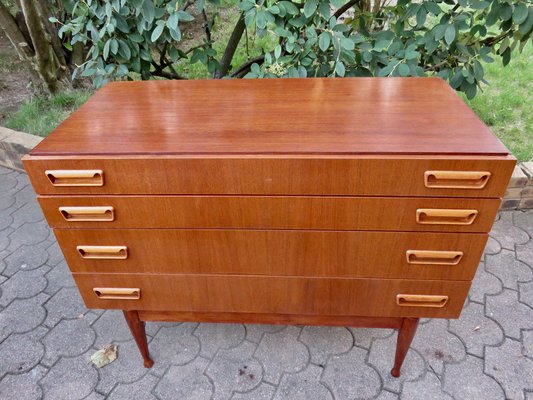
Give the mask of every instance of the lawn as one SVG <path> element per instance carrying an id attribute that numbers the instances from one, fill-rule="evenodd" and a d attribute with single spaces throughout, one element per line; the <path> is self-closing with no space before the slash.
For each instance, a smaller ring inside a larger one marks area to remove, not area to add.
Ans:
<path id="1" fill-rule="evenodd" d="M 509 65 L 503 68 L 500 61 L 485 65 L 486 79 L 490 83 L 472 100 L 467 102 L 481 119 L 486 123 L 520 161 L 530 161 L 533 157 L 533 44 L 529 43 L 522 54 L 515 53 Z"/>

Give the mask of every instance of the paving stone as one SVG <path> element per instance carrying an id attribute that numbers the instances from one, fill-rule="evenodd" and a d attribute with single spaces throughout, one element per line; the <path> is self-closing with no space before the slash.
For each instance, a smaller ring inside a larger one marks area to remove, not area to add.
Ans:
<path id="1" fill-rule="evenodd" d="M 174 400 L 183 399 L 206 400 L 210 400 L 214 391 L 214 387 L 208 378 L 203 374 L 208 364 L 208 360 L 198 357 L 192 362 L 182 366 L 171 366 L 156 386 L 154 392 L 160 400 Z"/>
<path id="2" fill-rule="evenodd" d="M 273 400 L 283 400 L 287 399 L 296 400 L 334 400 L 333 396 L 330 390 L 318 381 L 323 371 L 322 368 L 314 365 L 310 365 L 304 370 L 295 374 L 284 374 L 274 396 Z"/>
<path id="3" fill-rule="evenodd" d="M 459 364 L 450 364 L 446 365 L 443 381 L 443 389 L 457 400 L 470 400 L 474 399 L 493 400 L 502 400 L 505 398 L 503 390 L 497 381 L 483 373 L 483 361 L 474 356 L 467 356 L 464 362 Z"/>
<path id="4" fill-rule="evenodd" d="M 12 231 L 12 229 L 10 228 L 2 228 L 0 225 L 0 253 L 4 250 L 9 246 L 10 242 L 9 235 Z M 2 220 L 2 216 L 0 213 L 0 221 L 3 221 Z M 2 270 L 1 268 L 0 271 Z"/>
<path id="5" fill-rule="evenodd" d="M 501 281 L 495 276 L 484 269 L 483 264 L 481 264 L 478 268 L 475 276 L 473 280 L 471 288 L 469 292 L 469 297 L 471 301 L 475 301 L 481 303 L 485 302 L 485 295 L 494 294 L 500 293 L 503 289 L 503 285 Z"/>
<path id="6" fill-rule="evenodd" d="M 130 383 L 120 383 L 114 388 L 106 399 L 109 400 L 130 400 L 134 399 L 143 400 L 158 400 L 151 392 L 157 383 L 159 378 L 149 374 L 146 374 L 143 378 L 136 382 Z"/>
<path id="7" fill-rule="evenodd" d="M 47 264 L 51 266 L 55 266 L 56 265 L 62 261 L 64 261 L 64 257 L 60 248 L 56 241 L 54 241 L 47 249 L 48 257 Z"/>
<path id="8" fill-rule="evenodd" d="M 521 329 L 533 329 L 533 309 L 523 304 L 518 302 L 518 292 L 506 289 L 500 294 L 495 296 L 488 296 L 486 303 L 486 312 L 488 316 L 496 320 L 504 328 L 504 334 L 508 337 L 519 340 Z"/>
<path id="9" fill-rule="evenodd" d="M 275 389 L 271 384 L 261 383 L 259 386 L 251 391 L 244 393 L 234 393 L 230 400 L 271 400 L 274 395 Z"/>
<path id="10" fill-rule="evenodd" d="M 14 228 L 18 228 L 25 224 L 30 224 L 38 222 L 44 221 L 44 216 L 40 208 L 33 203 L 27 203 L 12 213 L 13 221 L 11 225 Z"/>
<path id="11" fill-rule="evenodd" d="M 96 392 L 92 392 L 86 397 L 82 400 L 106 400 L 106 397 Z"/>
<path id="12" fill-rule="evenodd" d="M 354 328 L 350 327 L 348 328 L 351 332 L 354 340 L 354 346 L 362 347 L 366 349 L 370 349 L 372 342 L 375 338 L 386 338 L 395 334 L 395 329 L 364 328 Z"/>
<path id="13" fill-rule="evenodd" d="M 37 244 L 42 242 L 48 238 L 50 234 L 50 229 L 43 220 L 42 222 L 26 223 L 21 226 L 17 229 L 10 235 L 11 245 L 10 247 L 13 249 L 19 248 L 21 246 L 29 246 Z"/>
<path id="14" fill-rule="evenodd" d="M 383 390 L 382 390 L 376 399 L 377 400 L 398 400 L 399 398 L 398 394 L 391 392 Z"/>
<path id="15" fill-rule="evenodd" d="M 476 303 L 470 302 L 463 310 L 459 319 L 449 321 L 449 330 L 461 338 L 466 345 L 467 353 L 483 358 L 483 351 L 485 346 L 496 346 L 503 343 L 504 335 L 501 327 L 493 320 L 485 316 L 483 306 Z"/>
<path id="16" fill-rule="evenodd" d="M 186 364 L 196 358 L 200 352 L 200 344 L 199 339 L 192 334 L 197 325 L 192 323 L 184 323 L 175 327 L 162 327 L 149 343 L 150 353 L 153 359 L 157 360 L 151 369 L 151 373 L 158 375 L 162 375 L 169 365 L 169 364 L 180 365 Z"/>
<path id="17" fill-rule="evenodd" d="M 419 351 L 429 365 L 431 369 L 437 373 L 441 374 L 445 363 L 457 363 L 463 360 L 466 355 L 466 350 L 464 345 L 458 337 L 447 330 L 447 321 L 443 319 L 434 319 L 428 323 L 420 326 L 418 329 L 412 344 L 413 347 Z"/>
<path id="18" fill-rule="evenodd" d="M 0 192 L 0 210 L 4 210 L 8 209 L 13 206 L 16 202 L 16 198 L 15 198 L 14 194 L 13 194 L 9 192 Z"/>
<path id="19" fill-rule="evenodd" d="M 305 326 L 301 332 L 299 340 L 305 344 L 309 349 L 311 357 L 311 362 L 324 365 L 326 363 L 328 356 L 344 353 L 350 350 L 353 345 L 353 338 L 348 328 L 339 327 Z"/>
<path id="20" fill-rule="evenodd" d="M 371 366 L 365 363 L 368 353 L 366 350 L 354 347 L 347 353 L 342 355 L 330 357 L 326 366 L 321 380 L 331 391 L 337 399 L 370 398 L 377 396 L 381 389 L 381 380 L 378 371 Z"/>
<path id="21" fill-rule="evenodd" d="M 529 210 L 527 211 L 522 211 L 518 212 L 518 211 L 514 213 L 514 224 L 518 227 L 529 233 L 530 236 L 533 237 L 533 211 Z"/>
<path id="22" fill-rule="evenodd" d="M 201 350 L 200 355 L 207 358 L 212 358 L 218 349 L 226 349 L 236 347 L 244 340 L 246 332 L 243 324 L 203 323 L 198 325 L 193 334 L 200 340 L 201 346 Z"/>
<path id="23" fill-rule="evenodd" d="M 512 212 L 506 212 L 504 213 L 500 213 L 501 219 L 495 222 L 489 235 L 493 237 L 500 243 L 503 249 L 514 250 L 515 244 L 524 244 L 529 240 L 529 236 L 526 231 L 525 231 L 519 227 L 513 225 L 513 216 Z"/>
<path id="24" fill-rule="evenodd" d="M 17 179 L 16 178 L 16 174 L 12 173 L 7 173 L 5 174 L 0 174 L 0 187 L 1 187 L 3 191 L 7 192 L 14 188 L 15 188 L 18 183 Z"/>
<path id="25" fill-rule="evenodd" d="M 31 270 L 36 269 L 44 265 L 48 259 L 48 255 L 45 250 L 49 245 L 49 242 L 44 241 L 36 245 L 23 246 L 18 248 L 5 258 L 6 266 L 3 272 L 4 275 L 11 276 L 21 270 Z"/>
<path id="26" fill-rule="evenodd" d="M 17 298 L 20 299 L 26 299 L 35 296 L 45 288 L 47 284 L 47 281 L 44 275 L 47 271 L 44 267 L 36 270 L 21 270 L 11 277 L 2 283 L 2 293 L 0 299 L 0 306 L 7 306 L 12 301 Z"/>
<path id="27" fill-rule="evenodd" d="M 40 293 L 40 294 L 29 299 L 15 300 L 0 312 L 0 342 L 4 340 L 8 336 L 13 333 L 24 333 L 34 329 L 44 321 L 46 313 L 42 305 L 48 298 L 47 294 Z"/>
<path id="28" fill-rule="evenodd" d="M 500 252 L 502 248 L 500 244 L 494 237 L 490 236 L 488 237 L 487 243 L 484 250 L 484 254 L 496 254 Z"/>
<path id="29" fill-rule="evenodd" d="M 62 358 L 50 369 L 48 373 L 40 382 L 44 392 L 44 400 L 76 400 L 85 398 L 92 393 L 98 381 L 98 374 L 95 368 L 89 361 L 90 353 L 74 358 Z"/>
<path id="30" fill-rule="evenodd" d="M 56 294 L 51 297 L 45 305 L 47 312 L 47 317 L 44 323 L 49 327 L 53 327 L 62 319 L 75 319 L 89 311 L 85 308 L 77 288 L 61 288 Z"/>
<path id="31" fill-rule="evenodd" d="M 253 359 L 253 354 L 257 345 L 247 341 L 244 341 L 237 347 L 230 349 L 222 349 L 217 352 L 215 357 L 207 369 L 205 373 L 215 384 L 215 388 L 213 400 L 228 399 L 233 392 L 247 392 L 253 389 L 259 385 L 261 381 L 263 373 L 262 367 L 257 360 Z"/>
<path id="32" fill-rule="evenodd" d="M 521 245 L 516 245 L 516 251 L 517 259 L 523 262 L 529 266 L 529 267 L 533 267 L 533 239 L 531 240 L 525 244 Z"/>
<path id="33" fill-rule="evenodd" d="M 426 365 L 424 360 L 417 350 L 411 347 L 406 356 L 401 371 L 401 376 L 397 378 L 392 377 L 390 373 L 393 366 L 396 344 L 397 334 L 383 338 L 378 338 L 373 340 L 368 357 L 368 364 L 375 367 L 382 379 L 384 388 L 390 391 L 399 393 L 404 382 L 409 381 L 417 380 L 425 373 Z"/>
<path id="34" fill-rule="evenodd" d="M 96 388 L 97 391 L 104 394 L 108 394 L 117 384 L 121 383 L 125 384 L 137 382 L 150 371 L 144 367 L 142 358 L 140 354 L 137 346 L 133 338 L 132 340 L 118 344 L 117 355 L 117 359 L 99 370 L 99 374 L 100 378 Z"/>
<path id="35" fill-rule="evenodd" d="M 279 332 L 284 329 L 285 329 L 285 325 L 278 325 L 256 324 L 245 324 L 246 332 L 246 339 L 250 341 L 255 343 L 259 343 L 263 337 L 264 333 L 272 333 Z"/>
<path id="36" fill-rule="evenodd" d="M 168 328 L 172 327 L 176 327 L 180 325 L 182 323 L 178 322 L 171 322 L 153 321 L 155 322 L 150 321 L 145 323 L 145 329 L 147 336 L 151 337 L 155 336 L 160 329 L 164 327 Z M 124 318 L 123 316 L 120 317 Z"/>
<path id="37" fill-rule="evenodd" d="M 10 375 L 6 375 L 0 382 L 0 398 L 3 400 L 40 400 L 43 396 L 42 390 L 38 383 L 38 381 L 48 372 L 44 367 L 37 365 L 36 367 L 24 374 Z"/>
<path id="38" fill-rule="evenodd" d="M 523 331 L 522 343 L 523 347 L 523 353 L 524 355 L 533 359 L 533 331 L 529 330 L 531 331 Z"/>
<path id="39" fill-rule="evenodd" d="M 48 281 L 48 285 L 44 291 L 52 296 L 54 294 L 63 287 L 66 287 L 70 288 L 75 287 L 77 292 L 76 285 L 71 273 L 65 261 L 62 261 L 51 269 L 46 276 Z"/>
<path id="40" fill-rule="evenodd" d="M 533 360 L 526 357 L 522 352 L 521 343 L 518 341 L 506 339 L 502 346 L 496 347 L 489 347 L 486 349 L 485 364 L 485 373 L 496 379 L 504 389 L 507 398 L 520 400 L 525 398 L 525 390 L 529 391 L 533 390 Z"/>
<path id="41" fill-rule="evenodd" d="M 10 208 L 4 210 L 0 210 L 0 230 L 4 231 L 5 230 L 12 225 L 14 219 L 11 215 L 12 211 Z M 11 229 L 10 234 L 14 231 L 12 230 Z M 1 202 L 1 198 L 0 196 L 0 200 Z"/>
<path id="42" fill-rule="evenodd" d="M 70 357 L 78 356 L 87 352 L 92 346 L 97 335 L 85 319 L 76 319 L 74 320 L 62 320 L 49 332 L 43 340 L 46 349 L 46 353 L 42 363 L 46 366 L 50 366 L 54 364 L 58 358 L 63 356 Z"/>
<path id="43" fill-rule="evenodd" d="M 283 373 L 295 373 L 301 371 L 308 363 L 310 358 L 308 349 L 304 344 L 297 340 L 301 330 L 302 329 L 294 326 L 287 326 L 284 330 L 274 333 L 265 333 L 261 341 L 258 346 L 254 356 L 261 362 L 264 368 L 264 380 L 269 383 L 278 384 Z"/>
<path id="44" fill-rule="evenodd" d="M 14 195 L 16 203 L 21 206 L 28 203 L 33 204 L 34 204 L 38 207 L 37 201 L 36 199 L 36 195 L 31 185 L 25 185 L 25 186 L 15 193 Z M 23 182 L 20 183 L 23 184 Z"/>
<path id="45" fill-rule="evenodd" d="M 406 382 L 403 387 L 400 398 L 403 400 L 454 400 L 448 393 L 443 392 L 441 378 L 435 373 L 428 371 L 422 379 L 412 382 Z"/>
<path id="46" fill-rule="evenodd" d="M 19 374 L 28 371 L 37 365 L 42 358 L 45 350 L 43 345 L 39 341 L 46 333 L 46 329 L 41 327 L 24 334 L 15 334 L 11 335 L 0 344 L 0 377 L 6 374 Z"/>
<path id="47" fill-rule="evenodd" d="M 517 282 L 527 282 L 533 280 L 533 270 L 526 264 L 516 259 L 515 252 L 503 249 L 499 254 L 493 255 L 487 255 L 485 263 L 486 265 L 486 270 L 499 278 L 502 282 L 504 287 L 517 290 Z"/>
<path id="48" fill-rule="evenodd" d="M 132 335 L 121 310 L 105 310 L 95 323 L 92 326 L 97 335 L 95 347 L 99 348 L 111 343 L 124 342 L 132 340 Z M 73 289 L 72 290 L 77 291 L 77 289 Z M 149 326 L 149 323 L 145 324 Z"/>

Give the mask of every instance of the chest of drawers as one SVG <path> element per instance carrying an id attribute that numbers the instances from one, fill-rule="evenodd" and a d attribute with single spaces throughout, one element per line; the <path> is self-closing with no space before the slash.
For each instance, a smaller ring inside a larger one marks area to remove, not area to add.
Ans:
<path id="1" fill-rule="evenodd" d="M 87 307 L 122 309 L 148 368 L 151 364 L 143 323 L 146 320 L 339 325 L 399 328 L 397 349 L 392 374 L 397 377 L 420 317 L 458 318 L 516 159 L 445 83 L 437 78 L 349 78 L 345 79 L 123 82 L 108 84 L 40 144 L 23 161 L 45 215 L 56 236 Z"/>

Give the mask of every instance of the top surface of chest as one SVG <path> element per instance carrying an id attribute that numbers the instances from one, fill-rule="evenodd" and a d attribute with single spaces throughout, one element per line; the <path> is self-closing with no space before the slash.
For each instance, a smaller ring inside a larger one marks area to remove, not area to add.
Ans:
<path id="1" fill-rule="evenodd" d="M 120 82 L 108 84 L 32 151 L 32 156 L 59 155 L 272 155 L 450 155 L 482 155 L 503 156 L 509 153 L 503 145 L 444 81 L 437 78 L 346 78 L 342 79 L 288 79 Z"/>

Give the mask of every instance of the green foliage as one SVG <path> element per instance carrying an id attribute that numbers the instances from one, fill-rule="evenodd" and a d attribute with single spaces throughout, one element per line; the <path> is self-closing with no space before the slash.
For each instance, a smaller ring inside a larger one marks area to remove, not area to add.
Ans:
<path id="1" fill-rule="evenodd" d="M 499 56 L 504 65 L 509 64 L 514 48 L 523 49 L 533 30 L 533 6 L 530 0 L 432 0 L 421 2 L 398 0 L 397 4 L 387 6 L 388 2 L 375 1 L 371 8 L 368 1 L 350 2 L 349 13 L 335 12 L 347 2 L 339 0 L 276 1 L 239 0 L 237 5 L 244 18 L 247 31 L 260 39 L 271 35 L 273 45 L 261 57 L 229 70 L 229 76 L 244 76 L 252 78 L 276 77 L 347 76 L 414 76 L 437 75 L 447 80 L 455 89 L 465 92 L 469 98 L 474 97 L 484 77 L 483 63 L 489 63 Z M 203 64 L 212 75 L 219 69 L 223 53 L 209 34 L 216 20 L 217 0 L 183 2 L 163 0 L 79 0 L 72 3 L 72 18 L 61 27 L 59 35 L 68 35 L 71 44 L 82 42 L 90 46 L 87 62 L 79 67 L 80 75 L 93 77 L 97 87 L 112 78 L 125 78 L 133 71 L 146 79 L 154 75 L 177 79 L 176 65 L 186 62 Z M 188 48 L 184 47 L 182 27 L 199 21 L 207 27 L 205 40 Z M 213 17 L 207 17 L 206 6 Z"/>

